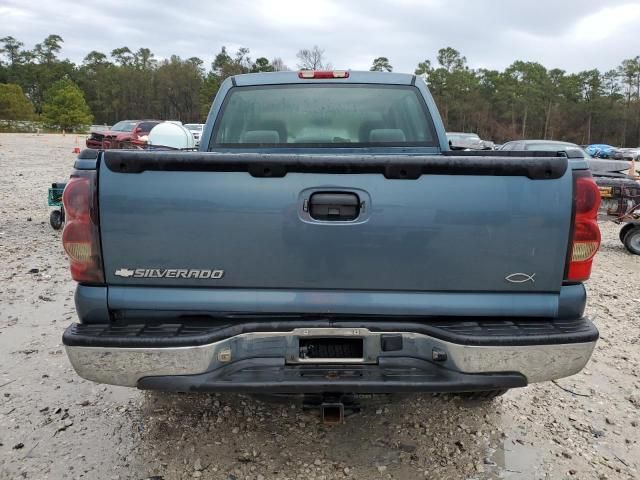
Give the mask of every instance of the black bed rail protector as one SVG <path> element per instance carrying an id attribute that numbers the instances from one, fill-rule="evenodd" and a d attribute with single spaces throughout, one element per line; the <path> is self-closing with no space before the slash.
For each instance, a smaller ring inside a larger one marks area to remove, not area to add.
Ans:
<path id="1" fill-rule="evenodd" d="M 104 152 L 104 161 L 109 170 L 120 173 L 140 173 L 145 171 L 248 172 L 255 177 L 284 177 L 288 172 L 307 173 L 383 174 L 388 179 L 416 179 L 425 174 L 504 176 L 522 176 L 536 180 L 562 178 L 568 167 L 567 157 L 564 153 L 536 152 L 459 152 L 448 151 L 441 155 L 391 155 L 335 154 L 239 153 L 109 150 Z"/>
<path id="2" fill-rule="evenodd" d="M 73 324 L 63 333 L 63 344 L 69 346 L 110 347 L 172 347 L 204 345 L 245 333 L 266 332 L 287 332 L 297 328 L 366 328 L 373 332 L 406 332 L 422 334 L 457 344 L 493 346 L 568 344 L 597 341 L 598 331 L 589 319 L 517 319 L 512 320 L 496 319 L 469 319 L 449 320 L 397 318 L 388 318 L 341 320 L 318 319 L 284 320 L 276 318 L 252 319 L 222 319 L 213 320 L 204 318 L 200 320 L 166 322 L 160 323 L 130 321 L 126 323 L 96 324 Z"/>

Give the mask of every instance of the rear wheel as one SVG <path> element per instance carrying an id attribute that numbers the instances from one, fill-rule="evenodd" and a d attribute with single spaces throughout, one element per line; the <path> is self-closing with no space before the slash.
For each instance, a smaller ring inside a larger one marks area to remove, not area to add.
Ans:
<path id="1" fill-rule="evenodd" d="M 640 255 L 640 225 L 636 225 L 636 226 L 628 231 L 625 236 L 623 242 L 625 246 L 629 252 L 636 255 Z"/>
<path id="2" fill-rule="evenodd" d="M 619 238 L 622 243 L 624 243 L 624 240 L 626 235 L 630 230 L 634 228 L 635 224 L 631 223 L 627 223 L 620 229 L 619 234 Z"/>
<path id="3" fill-rule="evenodd" d="M 64 222 L 62 212 L 59 210 L 54 210 L 50 212 L 50 217 L 49 219 L 51 227 L 55 229 L 55 230 L 59 230 L 62 226 L 63 222 Z"/>

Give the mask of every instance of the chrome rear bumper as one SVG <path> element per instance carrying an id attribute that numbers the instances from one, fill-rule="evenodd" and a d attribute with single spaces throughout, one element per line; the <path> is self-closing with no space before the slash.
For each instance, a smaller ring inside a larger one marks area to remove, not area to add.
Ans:
<path id="1" fill-rule="evenodd" d="M 419 362 L 416 366 L 404 369 L 395 376 L 416 377 L 420 371 L 426 382 L 436 382 L 438 373 L 483 376 L 505 374 L 517 374 L 523 377 L 524 384 L 562 378 L 578 372 L 588 363 L 597 339 L 582 342 L 558 343 L 556 339 L 547 344 L 527 345 L 466 345 L 440 339 L 426 334 L 402 331 L 372 331 L 366 328 L 330 328 L 296 328 L 289 331 L 244 333 L 206 344 L 189 346 L 157 347 L 78 346 L 66 341 L 66 352 L 76 372 L 82 377 L 95 382 L 135 387 L 144 379 L 152 377 L 194 376 L 205 375 L 213 378 L 209 390 L 220 388 L 233 391 L 234 375 L 263 363 L 299 374 L 312 364 L 328 372 L 340 365 L 364 378 L 363 373 L 385 367 L 385 375 L 371 380 L 372 391 L 377 390 L 377 383 L 394 382 L 394 366 Z M 299 356 L 299 339 L 313 337 L 362 338 L 364 347 L 362 358 L 308 360 Z M 401 349 L 384 350 L 383 338 L 401 338 Z M 456 380 L 450 378 L 446 385 L 431 388 L 427 384 L 423 390 L 448 389 Z M 322 378 L 326 388 L 337 388 L 335 382 Z"/>

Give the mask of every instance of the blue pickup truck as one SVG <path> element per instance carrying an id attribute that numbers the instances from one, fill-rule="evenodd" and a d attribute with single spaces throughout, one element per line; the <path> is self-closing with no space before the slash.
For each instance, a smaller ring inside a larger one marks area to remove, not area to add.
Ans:
<path id="1" fill-rule="evenodd" d="M 600 196 L 583 157 L 570 152 L 450 151 L 436 106 L 422 78 L 408 74 L 342 71 L 304 71 L 238 75 L 225 80 L 213 102 L 197 152 L 110 150 L 81 152 L 63 196 L 67 221 L 62 237 L 77 287 L 75 298 L 79 322 L 69 326 L 62 337 L 68 357 L 79 375 L 95 382 L 157 390 L 192 392 L 228 391 L 285 394 L 367 394 L 401 392 L 472 392 L 488 398 L 508 389 L 576 374 L 589 362 L 599 331 L 584 315 L 586 296 L 584 285 L 601 241 L 596 219 Z"/>

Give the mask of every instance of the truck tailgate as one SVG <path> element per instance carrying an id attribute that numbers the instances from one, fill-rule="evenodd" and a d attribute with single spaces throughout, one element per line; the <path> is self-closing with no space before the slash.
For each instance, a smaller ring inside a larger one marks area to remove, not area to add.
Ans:
<path id="1" fill-rule="evenodd" d="M 481 292 L 558 293 L 562 284 L 571 219 L 571 173 L 565 158 L 535 159 L 554 166 L 553 173 L 534 178 L 515 169 L 500 171 L 501 165 L 513 166 L 512 159 L 495 158 L 496 166 L 483 168 L 464 168 L 464 159 L 426 158 L 419 174 L 414 175 L 416 158 L 398 178 L 388 178 L 389 163 L 380 168 L 337 168 L 338 163 L 316 162 L 314 168 L 290 168 L 271 162 L 250 165 L 240 162 L 220 163 L 215 154 L 189 153 L 162 155 L 149 153 L 106 152 L 99 171 L 100 226 L 106 282 L 115 286 L 228 288 L 241 289 L 323 290 L 397 292 Z M 343 194 L 358 199 L 358 215 L 351 221 L 336 217 L 313 218 L 308 209 L 313 194 Z"/>

